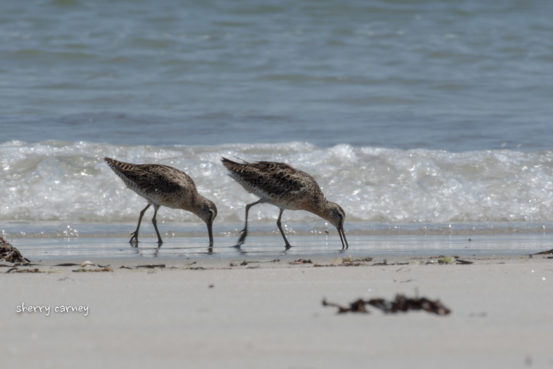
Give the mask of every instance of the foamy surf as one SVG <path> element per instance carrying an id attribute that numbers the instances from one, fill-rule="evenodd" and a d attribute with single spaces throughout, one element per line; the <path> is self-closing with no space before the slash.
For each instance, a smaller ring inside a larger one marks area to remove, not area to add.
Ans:
<path id="1" fill-rule="evenodd" d="M 347 211 L 347 222 L 367 224 L 392 224 L 424 224 L 431 228 L 436 224 L 469 223 L 482 228 L 482 224 L 503 223 L 537 224 L 550 222 L 553 208 L 553 151 L 529 152 L 497 150 L 458 152 L 419 149 L 408 150 L 340 145 L 326 148 L 300 142 L 273 144 L 243 144 L 211 146 L 122 146 L 101 143 L 48 141 L 30 144 L 18 141 L 0 143 L 0 221 L 7 222 L 134 223 L 145 201 L 125 187 L 102 160 L 106 156 L 137 163 L 162 163 L 184 170 L 194 179 L 199 191 L 216 202 L 219 210 L 217 222 L 221 224 L 237 224 L 243 220 L 244 205 L 254 199 L 229 177 L 220 163 L 221 156 L 251 161 L 269 160 L 286 162 L 313 175 L 329 199 L 340 204 Z M 197 219 L 187 212 L 163 208 L 159 215 L 163 222 L 197 223 Z M 252 221 L 264 223 L 275 221 L 278 211 L 267 205 L 252 209 L 250 216 Z M 306 212 L 286 212 L 284 221 L 291 224 L 317 223 L 317 218 Z"/>

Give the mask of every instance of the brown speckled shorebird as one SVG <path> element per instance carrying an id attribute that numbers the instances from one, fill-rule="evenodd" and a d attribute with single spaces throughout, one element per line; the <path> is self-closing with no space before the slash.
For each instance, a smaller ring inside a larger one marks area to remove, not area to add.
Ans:
<path id="1" fill-rule="evenodd" d="M 133 164 L 119 161 L 106 157 L 105 160 L 111 168 L 124 182 L 129 188 L 147 200 L 148 204 L 140 213 L 137 226 L 129 242 L 136 247 L 138 243 L 138 234 L 142 218 L 145 212 L 150 206 L 154 204 L 154 214 L 152 220 L 158 239 L 158 245 L 161 246 L 163 242 L 157 227 L 156 217 L 159 206 L 166 206 L 171 208 L 182 209 L 192 212 L 204 221 L 207 225 L 209 240 L 209 247 L 213 246 L 212 224 L 217 214 L 217 208 L 213 202 L 199 194 L 193 180 L 184 172 L 170 166 L 155 164 Z"/>
<path id="2" fill-rule="evenodd" d="M 262 161 L 254 163 L 237 163 L 226 158 L 222 158 L 223 165 L 230 171 L 230 175 L 249 192 L 261 198 L 257 201 L 246 205 L 245 212 L 245 225 L 236 246 L 240 246 L 244 243 L 247 233 L 249 209 L 256 204 L 265 203 L 270 203 L 280 208 L 277 225 L 284 240 L 286 249 L 291 247 L 281 226 L 281 217 L 285 209 L 296 210 L 305 210 L 313 213 L 328 221 L 336 227 L 342 243 L 342 250 L 347 249 L 348 245 L 343 226 L 345 218 L 345 211 L 337 204 L 327 200 L 315 180 L 308 174 L 283 163 Z"/>

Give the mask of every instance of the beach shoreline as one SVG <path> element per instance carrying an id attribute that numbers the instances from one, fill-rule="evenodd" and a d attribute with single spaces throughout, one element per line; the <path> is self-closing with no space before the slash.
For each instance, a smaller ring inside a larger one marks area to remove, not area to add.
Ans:
<path id="1" fill-rule="evenodd" d="M 137 368 L 156 366 L 173 367 L 187 366 L 241 368 L 245 367 L 292 368 L 350 367 L 370 364 L 379 367 L 415 367 L 486 368 L 552 367 L 553 359 L 549 343 L 553 337 L 549 324 L 552 320 L 553 261 L 551 255 L 455 256 L 354 256 L 344 253 L 331 255 L 279 255 L 237 255 L 233 257 L 143 258 L 109 258 L 87 261 L 50 260 L 14 268 L 7 265 L 0 267 L 0 276 L 5 298 L 0 305 L 1 327 L 7 333 L 0 342 L 3 360 L 8 366 L 85 367 L 132 365 Z M 337 314 L 336 308 L 322 306 L 322 299 L 345 306 L 359 298 L 393 298 L 398 293 L 439 300 L 453 312 L 446 317 L 419 311 L 388 315 L 370 307 L 370 314 Z M 22 306 L 51 306 L 50 317 L 43 312 L 16 312 Z M 61 306 L 83 307 L 81 312 L 54 313 Z"/>

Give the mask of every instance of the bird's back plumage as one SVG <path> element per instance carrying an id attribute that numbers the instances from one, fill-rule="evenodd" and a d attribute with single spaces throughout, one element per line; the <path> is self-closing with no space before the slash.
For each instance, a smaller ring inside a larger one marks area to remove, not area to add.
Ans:
<path id="1" fill-rule="evenodd" d="M 130 189 L 154 203 L 171 207 L 176 207 L 175 201 L 171 201 L 170 197 L 175 197 L 182 198 L 184 194 L 188 192 L 191 196 L 197 192 L 194 182 L 190 176 L 183 172 L 175 168 L 169 166 L 158 164 L 134 164 L 123 162 L 109 158 L 105 158 L 105 161 Z"/>
<path id="2" fill-rule="evenodd" d="M 318 185 L 312 176 L 285 163 L 263 161 L 252 163 L 239 163 L 223 158 L 222 161 L 224 165 L 229 171 L 232 177 L 244 187 L 249 192 L 254 194 L 267 201 L 283 208 L 298 209 L 303 209 L 310 206 L 309 202 L 317 202 L 323 200 L 324 196 Z"/>

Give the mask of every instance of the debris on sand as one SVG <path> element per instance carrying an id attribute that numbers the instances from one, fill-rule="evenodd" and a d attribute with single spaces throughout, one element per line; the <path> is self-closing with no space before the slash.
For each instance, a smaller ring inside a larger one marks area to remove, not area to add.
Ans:
<path id="1" fill-rule="evenodd" d="M 544 255 L 553 254 L 553 249 L 549 250 L 538 252 L 532 255 Z"/>
<path id="2" fill-rule="evenodd" d="M 455 264 L 462 265 L 466 265 L 473 264 L 473 262 L 471 261 L 462 259 L 458 256 L 440 256 L 436 258 L 430 258 L 430 260 L 426 262 L 426 265 L 434 264 L 447 265 L 451 265 Z"/>
<path id="3" fill-rule="evenodd" d="M 473 264 L 473 262 L 468 260 L 461 259 L 457 256 L 454 256 L 456 264 L 463 265 L 468 265 Z"/>
<path id="4" fill-rule="evenodd" d="M 289 262 L 289 264 L 293 265 L 308 264 L 312 264 L 312 260 L 309 259 L 305 259 L 301 258 Z"/>
<path id="5" fill-rule="evenodd" d="M 390 263 L 386 260 L 388 259 L 383 259 L 383 261 L 381 262 L 376 262 L 371 265 L 374 266 L 398 266 L 409 265 L 409 262 L 394 262 Z"/>
<path id="6" fill-rule="evenodd" d="M 354 258 L 351 256 L 346 257 L 336 258 L 329 264 L 319 264 L 317 263 L 312 266 L 317 267 L 331 267 L 342 266 L 353 267 L 369 265 L 368 263 L 374 259 L 371 257 Z"/>
<path id="7" fill-rule="evenodd" d="M 373 259 L 372 257 L 354 258 L 350 256 L 342 258 L 342 265 L 347 266 L 357 266 L 366 265 L 367 263 L 372 261 Z"/>
<path id="8" fill-rule="evenodd" d="M 371 313 L 366 309 L 366 305 L 369 303 L 363 299 L 359 299 L 354 301 L 350 303 L 348 307 L 345 307 L 341 305 L 334 303 L 327 302 L 326 299 L 323 299 L 322 304 L 324 306 L 336 307 L 338 309 L 337 313 L 341 314 L 349 312 L 360 313 Z"/>
<path id="9" fill-rule="evenodd" d="M 21 269 L 18 267 L 12 267 L 5 272 L 8 273 L 43 273 L 37 268 L 27 268 Z"/>
<path id="10" fill-rule="evenodd" d="M 18 263 L 27 264 L 31 261 L 23 257 L 19 250 L 14 247 L 0 236 L 0 260 L 5 261 L 11 263 Z"/>
<path id="11" fill-rule="evenodd" d="M 113 272 L 113 270 L 111 267 L 107 266 L 101 266 L 103 267 L 91 268 L 81 268 L 73 270 L 71 271 L 74 272 Z"/>
<path id="12" fill-rule="evenodd" d="M 409 298 L 401 294 L 397 294 L 394 300 L 386 300 L 382 298 L 375 298 L 367 300 L 358 299 L 349 304 L 349 306 L 344 306 L 334 303 L 327 302 L 324 298 L 321 305 L 326 306 L 337 307 L 339 315 L 340 314 L 351 312 L 356 313 L 369 313 L 367 306 L 369 305 L 382 311 L 387 314 L 421 310 L 438 315 L 449 315 L 451 310 L 445 306 L 438 300 L 432 300 L 422 297 Z"/>
<path id="13" fill-rule="evenodd" d="M 80 268 L 72 270 L 72 272 L 113 272 L 113 269 L 108 265 L 101 265 L 95 264 L 90 261 L 84 261 L 84 262 L 80 264 Z"/>
<path id="14" fill-rule="evenodd" d="M 138 265 L 134 267 L 137 269 L 141 268 L 150 269 L 160 268 L 162 269 L 166 267 L 166 265 L 164 264 L 146 264 L 144 265 Z"/>

